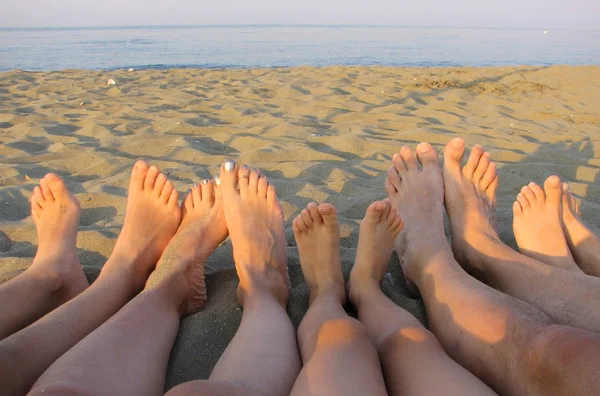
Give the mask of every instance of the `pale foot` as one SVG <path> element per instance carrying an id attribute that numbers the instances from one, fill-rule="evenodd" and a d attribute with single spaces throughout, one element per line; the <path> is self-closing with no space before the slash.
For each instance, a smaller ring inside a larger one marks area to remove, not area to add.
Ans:
<path id="1" fill-rule="evenodd" d="M 86 289 L 89 285 L 84 274 L 76 253 L 76 243 L 80 214 L 80 207 L 78 201 L 68 190 L 65 184 L 56 174 L 48 173 L 40 182 L 40 186 L 35 186 L 31 201 L 32 217 L 37 230 L 38 240 L 38 250 L 29 271 L 49 280 L 52 290 L 60 302 L 66 302 Z"/>
<path id="2" fill-rule="evenodd" d="M 439 253 L 445 253 L 450 249 L 445 237 L 443 225 L 443 210 L 444 188 L 441 171 L 438 161 L 438 156 L 434 149 L 427 143 L 421 143 L 417 146 L 416 157 L 408 147 L 403 147 L 398 154 L 393 155 L 393 167 L 389 169 L 385 185 L 385 189 L 389 198 L 404 222 L 404 230 L 396 239 L 395 246 L 401 260 L 404 274 L 408 281 L 418 284 L 415 280 L 422 272 L 421 266 L 428 262 L 431 257 Z"/>
<path id="3" fill-rule="evenodd" d="M 204 269 L 205 262 L 215 249 L 224 241 L 228 234 L 223 208 L 223 203 L 220 188 L 216 188 L 212 180 L 203 180 L 200 185 L 194 185 L 182 204 L 182 221 L 175 235 L 171 240 L 162 255 L 155 270 L 150 276 L 146 285 L 146 289 L 165 287 L 178 306 L 180 315 L 185 316 L 193 314 L 202 308 L 207 300 Z"/>
<path id="4" fill-rule="evenodd" d="M 122 230 L 117 241 L 111 258 L 103 268 L 102 273 L 107 274 L 116 271 L 121 273 L 125 272 L 133 277 L 136 289 L 140 290 L 144 285 L 149 275 L 154 269 L 159 258 L 178 228 L 181 217 L 181 211 L 178 201 L 178 194 L 169 180 L 154 166 L 150 167 L 143 161 L 138 161 L 133 168 L 129 187 L 126 214 Z"/>
<path id="5" fill-rule="evenodd" d="M 250 170 L 245 166 L 241 168 L 232 161 L 227 161 L 221 166 L 220 183 L 223 196 L 224 212 L 233 248 L 233 255 L 239 280 L 237 295 L 242 307 L 246 298 L 257 293 L 267 292 L 277 299 L 282 305 L 286 305 L 289 295 L 289 281 L 283 211 L 274 188 L 258 170 Z"/>
<path id="6" fill-rule="evenodd" d="M 600 276 L 600 238 L 589 229 L 582 221 L 581 216 L 580 201 L 572 195 L 567 183 L 563 183 L 561 200 L 562 202 L 562 224 L 569 248 L 577 264 L 587 275 Z"/>
<path id="7" fill-rule="evenodd" d="M 318 294 L 337 297 L 341 303 L 345 302 L 346 296 L 340 258 L 340 232 L 335 209 L 332 205 L 326 203 L 318 205 L 312 201 L 293 222 L 293 231 L 297 244 L 301 266 L 305 281 L 309 289 L 310 295 L 309 305 L 315 299 Z"/>
<path id="8" fill-rule="evenodd" d="M 465 165 L 461 167 L 461 162 L 465 149 L 465 142 L 458 137 L 450 141 L 445 150 L 443 174 L 445 189 L 445 204 L 450 223 L 452 246 L 455 257 L 460 264 L 472 271 L 478 271 L 481 254 L 487 254 L 480 249 L 488 249 L 502 244 L 495 228 L 495 216 L 494 212 L 496 199 L 495 193 L 498 181 L 495 164 L 490 161 L 490 155 L 477 145 L 472 148 L 468 161 Z"/>
<path id="9" fill-rule="evenodd" d="M 543 189 L 533 182 L 522 188 L 513 205 L 513 229 L 517 244 L 520 252 L 537 260 L 555 267 L 580 272 L 569 250 L 561 221 L 561 180 L 555 176 L 551 176 L 545 181 Z"/>
<path id="10" fill-rule="evenodd" d="M 377 201 L 371 204 L 367 209 L 365 216 L 360 225 L 359 240 L 354 265 L 350 275 L 348 290 L 349 299 L 355 306 L 359 305 L 361 297 L 366 289 L 373 288 L 379 289 L 390 260 L 396 240 L 403 227 L 403 222 L 396 209 L 391 206 L 391 201 L 387 199 L 383 201 Z"/>

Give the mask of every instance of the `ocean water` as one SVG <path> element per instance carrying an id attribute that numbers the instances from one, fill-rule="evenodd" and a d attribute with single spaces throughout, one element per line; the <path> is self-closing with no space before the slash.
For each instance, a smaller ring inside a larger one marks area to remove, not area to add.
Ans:
<path id="1" fill-rule="evenodd" d="M 249 67 L 283 67 L 305 65 L 319 66 L 342 65 L 429 66 L 494 66 L 507 65 L 600 64 L 600 31 L 569 30 L 509 29 L 384 27 L 354 26 L 198 26 L 194 27 L 169 27 L 0 29 L 0 70 L 20 69 L 34 71 L 46 71 L 70 68 L 90 69 L 198 67 L 202 68 Z"/>

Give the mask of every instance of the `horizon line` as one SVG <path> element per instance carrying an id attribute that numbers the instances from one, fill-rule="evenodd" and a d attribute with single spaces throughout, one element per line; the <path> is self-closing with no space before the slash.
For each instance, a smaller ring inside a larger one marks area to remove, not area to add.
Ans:
<path id="1" fill-rule="evenodd" d="M 103 25 L 81 26 L 32 26 L 14 27 L 0 26 L 0 31 L 53 30 L 107 30 L 128 29 L 132 30 L 139 29 L 157 29 L 164 28 L 181 29 L 204 28 L 230 28 L 261 27 L 265 28 L 282 27 L 312 28 L 319 27 L 348 28 L 358 27 L 365 28 L 415 28 L 432 29 L 436 28 L 453 29 L 473 29 L 496 30 L 541 30 L 548 31 L 552 30 L 565 31 L 600 31 L 600 29 L 568 28 L 536 27 L 512 27 L 490 26 L 455 26 L 433 25 L 411 25 L 371 24 L 193 24 L 177 25 L 167 24 L 165 25 Z"/>

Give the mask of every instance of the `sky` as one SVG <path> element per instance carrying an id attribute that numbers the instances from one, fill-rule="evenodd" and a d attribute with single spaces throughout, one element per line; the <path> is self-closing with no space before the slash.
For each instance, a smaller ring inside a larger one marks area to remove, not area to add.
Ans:
<path id="1" fill-rule="evenodd" d="M 44 27 L 176 25 L 253 24 L 357 24 L 380 25 L 493 27 L 554 29 L 600 29 L 600 0 L 410 0 L 251 0 L 0 0 L 0 27 Z"/>

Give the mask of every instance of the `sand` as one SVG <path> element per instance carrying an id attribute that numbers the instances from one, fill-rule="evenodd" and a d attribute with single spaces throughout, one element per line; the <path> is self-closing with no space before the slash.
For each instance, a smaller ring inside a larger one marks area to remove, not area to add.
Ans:
<path id="1" fill-rule="evenodd" d="M 290 222 L 309 201 L 333 203 L 339 210 L 342 227 L 342 257 L 346 276 L 351 266 L 358 237 L 358 223 L 370 202 L 384 197 L 383 182 L 392 154 L 402 146 L 429 140 L 440 153 L 450 138 L 460 135 L 471 145 L 478 143 L 487 147 L 499 165 L 498 226 L 502 239 L 513 246 L 511 205 L 519 189 L 530 181 L 542 182 L 548 175 L 558 174 L 583 201 L 584 219 L 595 228 L 600 227 L 600 67 L 552 67 L 457 68 L 439 69 L 348 67 L 236 70 L 96 71 L 67 71 L 47 73 L 0 72 L 0 282 L 12 278 L 29 265 L 36 249 L 35 229 L 29 213 L 28 198 L 41 177 L 52 170 L 62 176 L 83 206 L 78 242 L 79 255 L 89 280 L 93 280 L 110 254 L 124 219 L 129 171 L 135 159 L 142 158 L 162 169 L 182 193 L 195 181 L 215 175 L 221 162 L 229 157 L 263 170 L 277 188 L 285 210 L 290 269 L 293 286 L 289 312 L 296 326 L 306 309 L 307 299 Z M 237 328 L 242 313 L 234 297 L 236 281 L 229 242 L 218 249 L 207 265 L 209 302 L 203 311 L 184 320 L 169 363 L 168 388 L 191 379 L 206 378 Z M 425 321 L 422 301 L 409 296 L 395 257 L 384 289 L 398 303 Z M 105 84 L 111 78 L 116 85 Z"/>

